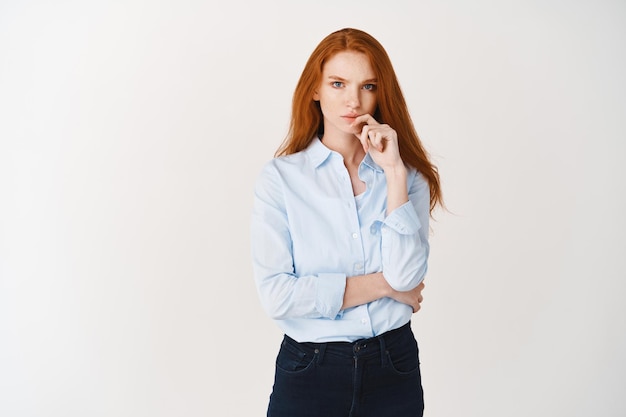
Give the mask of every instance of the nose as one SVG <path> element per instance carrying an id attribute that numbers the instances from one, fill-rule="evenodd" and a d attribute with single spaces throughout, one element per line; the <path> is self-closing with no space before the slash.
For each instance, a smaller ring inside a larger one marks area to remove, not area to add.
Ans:
<path id="1" fill-rule="evenodd" d="M 359 95 L 360 91 L 351 89 L 347 92 L 346 104 L 352 109 L 356 109 L 361 106 L 360 105 L 360 99 Z"/>

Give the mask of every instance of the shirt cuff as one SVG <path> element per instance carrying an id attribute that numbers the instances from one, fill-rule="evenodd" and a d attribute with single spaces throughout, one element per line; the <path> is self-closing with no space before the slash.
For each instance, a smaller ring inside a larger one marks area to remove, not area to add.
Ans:
<path id="1" fill-rule="evenodd" d="M 331 319 L 336 319 L 342 306 L 345 291 L 346 281 L 346 275 L 339 273 L 322 273 L 317 274 L 316 285 L 316 310 L 324 317 Z"/>
<path id="2" fill-rule="evenodd" d="M 417 233 L 421 227 L 421 223 L 411 202 L 406 202 L 406 203 L 395 209 L 384 219 L 383 224 L 400 234 L 408 235 Z"/>

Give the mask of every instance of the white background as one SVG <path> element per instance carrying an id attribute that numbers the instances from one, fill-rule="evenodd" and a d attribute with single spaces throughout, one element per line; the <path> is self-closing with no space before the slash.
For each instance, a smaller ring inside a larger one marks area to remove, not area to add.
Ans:
<path id="1" fill-rule="evenodd" d="M 438 211 L 432 226 L 432 254 L 422 310 L 412 324 L 420 345 L 428 417 L 626 416 L 626 309 L 623 304 L 626 293 L 626 168 L 626 3 L 620 0 L 468 1 L 263 1 L 4 1 L 0 2 L 0 416 L 264 416 L 281 332 L 260 309 L 250 270 L 248 223 L 254 178 L 286 135 L 292 91 L 308 56 L 320 40 L 330 32 L 350 25 L 370 32 L 386 47 L 397 71 L 419 134 L 439 167 L 449 212 Z"/>

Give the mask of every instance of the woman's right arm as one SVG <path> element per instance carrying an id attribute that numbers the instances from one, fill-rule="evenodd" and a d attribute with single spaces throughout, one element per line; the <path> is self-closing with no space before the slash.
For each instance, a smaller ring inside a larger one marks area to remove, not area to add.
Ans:
<path id="1" fill-rule="evenodd" d="M 380 298 L 388 297 L 404 304 L 410 305 L 413 309 L 414 314 L 419 310 L 422 299 L 421 292 L 425 286 L 423 282 L 416 287 L 409 291 L 401 292 L 393 289 L 385 278 L 382 272 L 347 278 L 343 302 L 342 309 L 364 304 L 374 301 Z"/>
<path id="2" fill-rule="evenodd" d="M 305 318 L 324 318 L 333 319 L 337 318 L 342 307 L 346 284 L 346 274 L 329 272 L 310 275 L 296 275 L 294 266 L 291 231 L 285 201 L 281 174 L 273 163 L 268 163 L 263 169 L 256 183 L 254 191 L 254 202 L 251 219 L 251 245 L 253 272 L 261 304 L 268 315 L 274 319 Z"/>

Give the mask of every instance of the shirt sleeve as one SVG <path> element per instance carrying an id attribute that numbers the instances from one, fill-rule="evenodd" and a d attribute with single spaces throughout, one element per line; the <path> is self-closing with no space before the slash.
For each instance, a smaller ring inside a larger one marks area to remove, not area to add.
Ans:
<path id="1" fill-rule="evenodd" d="M 398 291 L 407 291 L 413 289 L 422 282 L 427 271 L 427 263 L 429 252 L 428 232 L 430 211 L 430 197 L 428 183 L 419 173 L 415 173 L 409 186 L 409 201 L 391 212 L 382 222 L 380 226 L 381 234 L 382 270 L 384 275 L 391 287 Z"/>
<path id="2" fill-rule="evenodd" d="M 286 208 L 281 174 L 271 161 L 263 169 L 256 183 L 254 191 L 254 201 L 251 219 L 251 249 L 254 277 L 261 303 L 264 309 L 272 319 L 303 318 L 323 318 L 334 319 L 338 317 L 343 302 L 346 280 L 346 275 L 342 273 L 329 273 L 299 276 L 295 274 L 288 214 Z"/>

